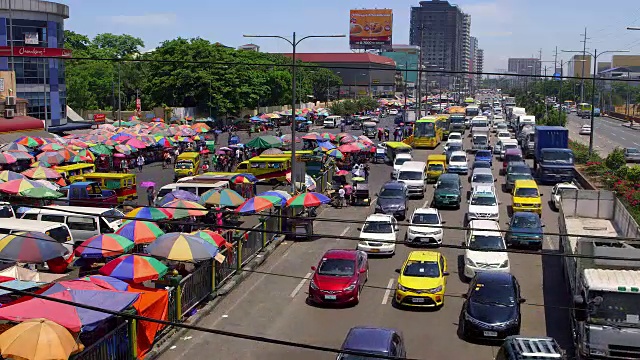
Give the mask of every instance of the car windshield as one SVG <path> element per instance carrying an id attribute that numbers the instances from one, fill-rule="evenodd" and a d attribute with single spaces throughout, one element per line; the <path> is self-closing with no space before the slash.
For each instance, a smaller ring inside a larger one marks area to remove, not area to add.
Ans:
<path id="1" fill-rule="evenodd" d="M 572 164 L 574 160 L 573 154 L 571 152 L 557 151 L 543 151 L 542 156 L 544 161 L 558 162 L 563 163 Z"/>
<path id="2" fill-rule="evenodd" d="M 411 222 L 413 224 L 431 224 L 431 225 L 440 223 L 438 215 L 434 213 L 418 213 L 420 214 L 415 214 Z"/>
<path id="3" fill-rule="evenodd" d="M 639 150 L 635 148 L 628 148 L 627 147 L 626 152 L 630 154 L 634 154 L 639 153 Z"/>
<path id="4" fill-rule="evenodd" d="M 384 188 L 380 194 L 379 193 L 379 198 L 402 198 L 404 195 L 404 191 L 401 189 L 396 189 Z"/>
<path id="5" fill-rule="evenodd" d="M 487 142 L 487 137 L 485 136 L 474 136 L 473 139 L 473 143 L 476 144 L 483 144 Z"/>
<path id="6" fill-rule="evenodd" d="M 426 277 L 435 278 L 440 277 L 440 268 L 438 262 L 420 262 L 417 261 L 413 262 L 408 262 L 404 269 L 403 274 L 404 276 L 419 277 Z"/>
<path id="7" fill-rule="evenodd" d="M 456 191 L 459 187 L 459 185 L 454 181 L 439 181 L 437 185 L 437 188 L 440 189 L 456 189 Z"/>
<path id="8" fill-rule="evenodd" d="M 530 174 L 509 174 L 508 176 L 510 180 L 514 180 L 512 181 L 519 180 L 533 180 L 533 176 Z"/>
<path id="9" fill-rule="evenodd" d="M 593 320 L 608 323 L 620 324 L 625 323 L 638 328 L 640 325 L 635 319 L 640 312 L 640 302 L 638 293 L 609 292 L 601 291 L 589 291 L 589 296 L 588 307 L 590 318 Z"/>
<path id="10" fill-rule="evenodd" d="M 462 139 L 461 135 L 457 134 L 450 134 L 448 138 L 450 140 L 460 140 Z"/>
<path id="11" fill-rule="evenodd" d="M 518 197 L 537 198 L 539 195 L 538 189 L 534 188 L 518 188 L 515 193 L 515 196 Z"/>
<path id="12" fill-rule="evenodd" d="M 180 161 L 176 163 L 175 168 L 178 169 L 189 169 L 193 168 L 193 163 L 189 161 Z"/>
<path id="13" fill-rule="evenodd" d="M 472 290 L 470 297 L 470 300 L 474 302 L 493 305 L 515 306 L 516 301 L 515 292 L 512 286 L 504 285 L 489 285 L 478 282 Z"/>
<path id="14" fill-rule="evenodd" d="M 535 216 L 516 216 L 513 218 L 512 227 L 517 228 L 524 228 L 535 229 L 540 227 L 541 225 L 539 218 L 540 217 L 533 215 Z"/>
<path id="15" fill-rule="evenodd" d="M 488 206 L 493 206 L 497 205 L 495 197 L 491 195 L 477 195 L 472 197 L 471 201 L 471 205 Z"/>
<path id="16" fill-rule="evenodd" d="M 505 250 L 505 244 L 501 236 L 495 235 L 473 235 L 469 244 L 469 249 L 478 251 L 487 250 Z"/>
<path id="17" fill-rule="evenodd" d="M 474 169 L 483 168 L 491 169 L 491 165 L 489 162 L 485 161 L 478 161 L 474 162 Z"/>
<path id="18" fill-rule="evenodd" d="M 444 166 L 441 164 L 429 164 L 428 167 L 428 171 L 442 171 L 444 170 Z"/>
<path id="19" fill-rule="evenodd" d="M 491 158 L 492 156 L 490 152 L 486 151 L 478 151 L 475 156 L 476 158 L 480 157 L 481 158 Z"/>
<path id="20" fill-rule="evenodd" d="M 341 354 L 338 359 L 339 360 L 373 360 L 380 359 L 380 357 L 372 357 L 361 355 Z M 388 357 L 389 355 L 388 353 L 382 352 L 363 351 L 359 350 L 355 350 L 349 349 L 349 350 L 367 354 L 384 356 Z"/>
<path id="21" fill-rule="evenodd" d="M 507 170 L 507 174 L 509 175 L 522 174 L 531 174 L 531 169 L 527 166 L 512 166 Z"/>
<path id="22" fill-rule="evenodd" d="M 465 156 L 461 155 L 454 155 L 456 156 L 452 156 L 451 155 L 450 162 L 466 162 L 466 160 Z"/>
<path id="23" fill-rule="evenodd" d="M 462 151 L 462 145 L 458 143 L 454 143 L 449 145 L 448 149 L 450 152 L 457 151 Z"/>
<path id="24" fill-rule="evenodd" d="M 510 138 L 510 133 L 506 132 L 500 132 L 502 133 L 498 133 L 497 137 L 502 138 Z"/>
<path id="25" fill-rule="evenodd" d="M 505 150 L 505 151 L 509 149 L 517 149 L 518 147 L 518 145 L 516 144 L 511 143 L 507 144 L 503 144 L 503 150 Z"/>
<path id="26" fill-rule="evenodd" d="M 321 263 L 318 268 L 318 274 L 326 276 L 352 276 L 355 272 L 355 261 L 350 259 L 336 259 L 326 258 L 328 259 L 323 259 Z"/>
<path id="27" fill-rule="evenodd" d="M 494 181 L 493 176 L 490 174 L 474 174 L 472 178 L 472 183 L 493 183 Z"/>
<path id="28" fill-rule="evenodd" d="M 396 158 L 395 161 L 394 165 L 396 166 L 400 166 L 404 164 L 406 162 L 411 160 L 412 159 L 404 158 Z"/>
<path id="29" fill-rule="evenodd" d="M 423 172 L 417 171 L 401 171 L 399 175 L 398 176 L 398 180 L 421 180 L 423 176 Z"/>
<path id="30" fill-rule="evenodd" d="M 363 227 L 362 232 L 369 233 L 378 233 L 382 234 L 391 233 L 393 232 L 392 226 L 390 222 L 380 221 L 369 221 L 371 222 L 366 222 L 364 226 Z"/>

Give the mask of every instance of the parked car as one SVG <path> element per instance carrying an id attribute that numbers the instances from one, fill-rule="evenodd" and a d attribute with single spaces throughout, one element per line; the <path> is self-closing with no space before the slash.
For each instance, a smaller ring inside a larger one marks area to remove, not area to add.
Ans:
<path id="1" fill-rule="evenodd" d="M 624 151 L 624 155 L 626 162 L 635 163 L 640 162 L 640 151 L 636 148 L 625 148 Z"/>
<path id="2" fill-rule="evenodd" d="M 327 251 L 322 257 L 317 266 L 312 266 L 313 275 L 309 284 L 309 291 L 308 298 L 310 302 L 321 304 L 356 304 L 359 302 L 361 291 L 368 278 L 368 274 L 369 266 L 367 254 L 362 251 L 350 249 L 333 249 Z"/>

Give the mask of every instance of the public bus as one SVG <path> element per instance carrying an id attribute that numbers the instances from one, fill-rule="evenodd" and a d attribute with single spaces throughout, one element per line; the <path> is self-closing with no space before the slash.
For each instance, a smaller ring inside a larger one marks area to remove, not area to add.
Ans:
<path id="1" fill-rule="evenodd" d="M 591 104 L 585 103 L 579 103 L 577 106 L 577 115 L 583 118 L 587 118 L 591 116 L 592 106 Z"/>
<path id="2" fill-rule="evenodd" d="M 437 115 L 437 129 L 440 133 L 440 137 L 441 141 L 444 141 L 448 139 L 448 136 L 450 132 L 450 115 L 448 114 L 441 114 Z"/>
<path id="3" fill-rule="evenodd" d="M 442 136 L 442 129 L 438 125 L 438 118 L 434 116 L 426 116 L 416 121 L 414 128 L 413 147 L 417 148 L 424 147 L 434 148 L 437 147 L 441 140 Z"/>

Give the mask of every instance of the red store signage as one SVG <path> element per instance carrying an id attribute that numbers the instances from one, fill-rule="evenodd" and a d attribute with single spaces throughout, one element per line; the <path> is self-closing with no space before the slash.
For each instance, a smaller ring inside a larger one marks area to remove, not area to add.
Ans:
<path id="1" fill-rule="evenodd" d="M 94 121 L 97 122 L 105 122 L 106 118 L 106 114 L 94 114 L 93 117 Z"/>
<path id="2" fill-rule="evenodd" d="M 30 47 L 13 47 L 13 56 L 36 57 L 55 57 L 68 58 L 72 57 L 72 50 L 59 48 Z M 0 56 L 11 56 L 11 46 L 0 46 Z"/>

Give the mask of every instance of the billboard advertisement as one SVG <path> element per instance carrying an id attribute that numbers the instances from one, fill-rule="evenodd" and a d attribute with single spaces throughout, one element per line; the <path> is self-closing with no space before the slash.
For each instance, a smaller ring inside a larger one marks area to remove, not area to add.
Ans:
<path id="1" fill-rule="evenodd" d="M 393 15 L 391 9 L 358 9 L 350 11 L 350 26 L 349 35 L 351 48 L 356 49 L 371 49 L 380 48 L 385 45 L 391 45 L 392 41 L 392 25 Z"/>

